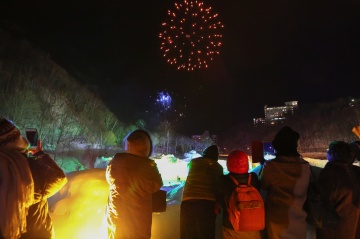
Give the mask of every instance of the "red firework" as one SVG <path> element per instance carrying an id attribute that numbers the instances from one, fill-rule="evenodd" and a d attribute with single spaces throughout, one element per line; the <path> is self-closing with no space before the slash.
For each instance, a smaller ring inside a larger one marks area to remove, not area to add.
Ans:
<path id="1" fill-rule="evenodd" d="M 207 68 L 210 61 L 212 61 L 214 56 L 220 53 L 221 41 L 222 37 L 221 30 L 224 27 L 218 19 L 218 14 L 211 11 L 211 7 L 206 8 L 202 2 L 198 1 L 189 1 L 185 0 L 181 3 L 174 3 L 174 10 L 168 10 L 168 21 L 161 24 L 163 29 L 159 36 L 161 40 L 161 50 L 168 63 L 176 66 L 178 70 L 184 69 L 188 71 L 192 71 L 196 69 Z"/>

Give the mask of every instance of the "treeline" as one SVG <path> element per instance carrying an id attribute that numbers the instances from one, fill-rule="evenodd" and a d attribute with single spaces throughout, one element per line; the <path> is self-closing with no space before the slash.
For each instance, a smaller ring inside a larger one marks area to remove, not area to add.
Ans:
<path id="1" fill-rule="evenodd" d="M 106 149 L 119 146 L 126 134 L 137 128 L 146 129 L 146 123 L 140 119 L 132 124 L 125 124 L 110 111 L 97 94 L 91 91 L 81 84 L 64 69 L 58 65 L 44 52 L 34 49 L 28 41 L 15 39 L 0 29 L 0 97 L 1 101 L 0 116 L 12 119 L 24 134 L 25 128 L 30 127 L 37 128 L 45 149 L 51 151 L 55 155 L 74 150 L 75 145 L 81 145 L 88 149 Z M 159 122 L 159 126 L 151 131 L 153 137 L 156 153 L 178 153 L 182 154 L 193 149 L 202 149 L 212 143 L 207 140 L 195 143 L 191 138 L 177 134 L 170 123 L 171 122 Z"/>
<path id="2" fill-rule="evenodd" d="M 341 140 L 347 142 L 351 142 L 359 139 L 352 131 L 352 127 L 360 125 L 360 98 L 340 98 L 332 102 L 311 104 L 300 104 L 294 115 L 280 124 L 263 126 L 259 127 L 254 127 L 250 124 L 241 124 L 232 129 L 226 136 L 225 144 L 229 152 L 234 149 L 241 149 L 251 154 L 251 141 L 256 140 L 271 141 L 274 137 L 277 131 L 282 127 L 286 125 L 291 127 L 300 133 L 299 149 L 303 154 L 314 153 L 325 153 L 330 143 L 335 140 Z"/>
<path id="3" fill-rule="evenodd" d="M 359 140 L 356 135 L 351 131 L 354 126 L 360 125 L 360 100 L 357 98 L 340 98 L 330 103 L 322 103 L 301 107 L 295 116 L 289 120 L 288 124 L 299 130 L 301 134 L 300 148 L 305 152 L 326 151 L 329 145 L 329 143 L 335 140 L 341 140 L 347 142 L 351 142 L 355 140 Z"/>

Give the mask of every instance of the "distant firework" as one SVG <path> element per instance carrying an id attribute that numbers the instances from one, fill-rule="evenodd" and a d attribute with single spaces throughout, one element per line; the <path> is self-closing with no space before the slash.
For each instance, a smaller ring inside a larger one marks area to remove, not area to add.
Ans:
<path id="1" fill-rule="evenodd" d="M 166 92 L 159 92 L 158 94 L 158 98 L 156 99 L 157 103 L 161 105 L 161 107 L 164 112 L 169 109 L 170 109 L 172 101 L 172 97 Z"/>
<path id="2" fill-rule="evenodd" d="M 218 20 L 218 13 L 211 13 L 211 7 L 206 8 L 202 2 L 198 1 L 185 1 L 182 3 L 174 3 L 174 10 L 168 10 L 168 21 L 161 24 L 163 29 L 159 36 L 161 40 L 161 50 L 168 63 L 176 66 L 178 70 L 184 69 L 188 71 L 192 71 L 196 69 L 207 68 L 210 61 L 212 61 L 214 56 L 218 54 L 221 43 L 222 36 L 221 31 L 223 27 L 222 23 Z"/>

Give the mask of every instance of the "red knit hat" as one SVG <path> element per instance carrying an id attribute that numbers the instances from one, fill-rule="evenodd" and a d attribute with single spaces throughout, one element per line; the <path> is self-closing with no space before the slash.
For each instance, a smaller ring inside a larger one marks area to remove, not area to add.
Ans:
<path id="1" fill-rule="evenodd" d="M 232 151 L 228 156 L 227 161 L 227 167 L 229 172 L 234 173 L 240 174 L 247 173 L 249 169 L 248 156 L 245 152 L 238 150 L 234 150 L 236 151 Z"/>

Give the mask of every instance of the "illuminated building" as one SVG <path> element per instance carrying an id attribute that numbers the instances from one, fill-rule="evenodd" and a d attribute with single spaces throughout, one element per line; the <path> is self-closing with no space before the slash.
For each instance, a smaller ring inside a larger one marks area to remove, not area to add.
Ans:
<path id="1" fill-rule="evenodd" d="M 360 104 L 360 99 L 351 98 L 347 101 L 349 101 L 349 105 L 350 107 L 354 107 Z"/>
<path id="2" fill-rule="evenodd" d="M 267 125 L 272 125 L 285 122 L 284 121 L 284 120 L 293 115 L 298 106 L 298 101 L 288 101 L 290 102 L 285 102 L 285 106 L 280 106 L 268 107 L 266 104 L 264 107 L 264 113 L 265 117 L 263 118 L 255 118 L 253 119 L 254 123 L 254 126 Z"/>
<path id="3" fill-rule="evenodd" d="M 194 135 L 193 134 L 192 139 L 195 143 L 195 150 L 200 150 L 201 152 L 204 148 L 203 147 L 204 145 L 202 144 L 213 144 L 217 145 L 217 135 L 210 135 L 209 131 L 203 131 L 205 132 L 201 135 Z"/>

